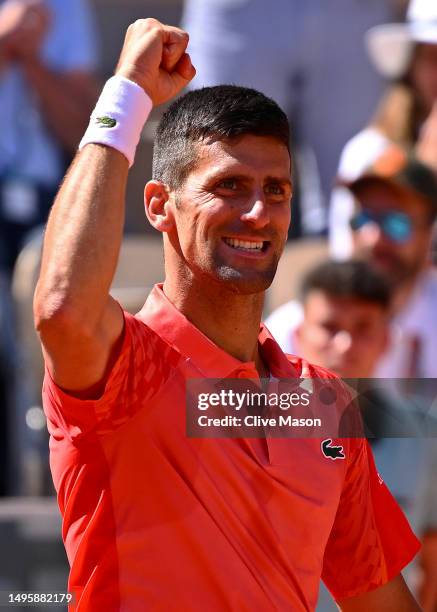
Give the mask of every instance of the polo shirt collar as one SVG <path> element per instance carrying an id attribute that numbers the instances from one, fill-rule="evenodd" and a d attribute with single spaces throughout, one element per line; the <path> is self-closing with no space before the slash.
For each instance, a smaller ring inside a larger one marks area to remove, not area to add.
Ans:
<path id="1" fill-rule="evenodd" d="M 186 318 L 170 301 L 164 293 L 162 283 L 154 286 L 141 310 L 136 316 L 146 324 L 166 342 L 180 353 L 193 362 L 205 377 L 214 378 L 237 377 L 254 377 L 256 371 L 254 362 L 242 362 L 229 354 L 215 344 Z M 287 358 L 266 327 L 261 322 L 259 340 L 261 354 L 271 373 L 276 378 L 298 378 L 299 374 L 296 369 Z"/>

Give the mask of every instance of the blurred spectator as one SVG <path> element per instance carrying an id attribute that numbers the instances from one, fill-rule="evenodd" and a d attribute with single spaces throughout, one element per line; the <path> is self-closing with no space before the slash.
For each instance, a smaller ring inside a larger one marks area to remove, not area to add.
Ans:
<path id="1" fill-rule="evenodd" d="M 371 167 L 345 186 L 353 196 L 354 207 L 351 221 L 353 254 L 369 262 L 383 275 L 392 291 L 390 337 L 388 346 L 374 367 L 374 375 L 386 378 L 421 377 L 435 378 L 437 371 L 437 327 L 434 322 L 437 308 L 437 272 L 428 265 L 432 230 L 437 208 L 437 181 L 431 169 L 413 158 L 408 158 L 401 148 L 393 146 L 386 150 Z M 382 475 L 404 509 L 411 516 L 414 509 L 418 478 L 426 456 L 426 450 L 423 439 L 413 437 L 401 439 L 381 439 L 373 447 L 376 464 Z M 306 337 L 300 330 L 307 314 L 297 302 L 290 302 L 282 306 L 267 319 L 266 324 L 286 352 L 302 354 L 300 343 Z M 349 367 L 345 370 L 319 348 L 319 357 L 312 355 L 313 361 L 319 365 L 327 365 L 341 373 L 350 372 Z M 368 364 L 363 356 L 361 364 L 362 376 L 368 376 Z M 350 351 L 345 342 L 336 352 Z M 356 350 L 356 358 L 361 359 L 360 351 Z M 372 347 L 378 346 L 375 340 Z"/>
<path id="2" fill-rule="evenodd" d="M 0 105 L 2 120 L 0 140 L 0 282 L 0 318 L 10 334 L 0 336 L 0 369 L 7 384 L 4 393 L 11 398 L 12 373 L 17 362 L 9 289 L 10 278 L 16 258 L 29 230 L 45 222 L 59 183 L 87 124 L 97 91 L 94 69 L 96 65 L 95 35 L 87 0 L 0 0 Z M 1 400 L 0 428 L 5 432 L 7 403 L 2 395 Z"/>
<path id="3" fill-rule="evenodd" d="M 433 225 L 437 209 L 437 181 L 432 171 L 426 166 L 413 158 L 408 158 L 398 147 L 390 147 L 373 165 L 354 181 L 345 185 L 353 196 L 354 214 L 352 219 L 353 255 L 367 260 L 383 273 L 393 291 L 391 337 L 389 345 L 375 372 L 377 376 L 389 378 L 418 377 L 435 377 L 437 373 L 437 327 L 435 323 L 435 313 L 437 309 L 437 273 L 429 264 L 430 245 Z M 295 332 L 303 317 L 302 308 L 297 302 L 289 302 L 272 313 L 266 322 L 268 327 L 286 352 L 294 353 L 297 349 Z"/>
<path id="4" fill-rule="evenodd" d="M 301 298 L 303 309 L 303 318 L 296 331 L 297 350 L 299 355 L 348 379 L 357 393 L 357 401 L 363 417 L 366 434 L 371 440 L 377 466 L 388 483 L 390 489 L 405 512 L 412 513 L 421 456 L 417 449 L 424 440 L 396 440 L 384 438 L 420 438 L 426 433 L 423 415 L 385 383 L 381 387 L 370 380 L 355 381 L 355 379 L 370 379 L 378 360 L 386 349 L 389 335 L 390 292 L 383 275 L 365 262 L 357 260 L 343 261 L 327 261 L 318 265 L 305 276 L 302 283 Z M 435 424 L 430 418 L 429 423 Z"/>
<path id="5" fill-rule="evenodd" d="M 190 53 L 198 72 L 191 87 L 227 83 L 235 83 L 256 88 L 277 101 L 288 114 L 294 127 L 293 133 L 294 145 L 300 152 L 297 159 L 300 192 L 298 199 L 301 211 L 300 218 L 295 216 L 297 200 L 294 201 L 291 235 L 300 235 L 299 222 L 304 234 L 317 233 L 326 228 L 326 209 L 325 205 L 336 171 L 335 165 L 344 142 L 363 124 L 380 94 L 382 81 L 372 70 L 361 41 L 367 28 L 395 17 L 403 3 L 398 0 L 314 0 L 307 2 L 300 0 L 277 0 L 273 7 L 263 0 L 185 0 L 184 26 L 190 34 Z"/>
<path id="6" fill-rule="evenodd" d="M 14 369 L 10 358 L 0 352 L 0 459 L 0 496 L 6 495 L 7 489 L 9 475 L 10 441 L 9 433 L 10 429 L 9 414 L 7 408 L 10 402 L 11 379 Z M 0 275 L 0 302 L 4 306 L 0 308 L 0 347 L 11 345 L 13 341 L 12 332 L 9 325 L 11 314 L 9 311 L 10 303 L 6 298 L 1 296 L 8 296 L 8 291 L 7 280 Z"/>
<path id="7" fill-rule="evenodd" d="M 364 261 L 352 260 L 344 262 L 328 261 L 319 264 L 303 278 L 300 299 L 302 306 L 303 317 L 295 332 L 298 354 L 311 362 L 322 366 L 335 372 L 343 378 L 371 377 L 376 363 L 387 347 L 389 334 L 388 330 L 390 297 L 390 292 L 384 278 Z"/>
<path id="8" fill-rule="evenodd" d="M 425 612 L 436 612 L 437 608 L 437 478 L 437 445 L 435 439 L 428 441 L 429 450 L 425 467 L 422 476 L 419 491 L 418 509 L 416 521 L 417 525 L 416 530 L 422 540 L 422 548 L 419 559 L 422 572 L 419 589 L 419 600 Z"/>
<path id="9" fill-rule="evenodd" d="M 390 292 L 384 277 L 365 262 L 352 260 L 343 262 L 328 261 L 319 265 L 308 273 L 302 281 L 301 298 L 303 309 L 303 318 L 296 331 L 297 350 L 299 355 L 336 373 L 346 379 L 369 378 L 387 345 L 390 307 Z M 421 427 L 421 416 L 404 401 L 387 390 L 385 386 L 379 388 L 370 384 L 363 392 L 354 383 L 354 387 L 358 392 L 357 401 L 364 419 L 365 429 L 370 438 L 377 468 L 400 505 L 411 519 L 416 499 L 418 477 L 424 462 L 423 431 Z M 322 587 L 317 610 L 327 612 L 336 609 L 326 589 Z"/>
<path id="10" fill-rule="evenodd" d="M 67 158 L 71 157 L 85 128 L 96 96 L 97 88 L 93 73 L 95 65 L 95 37 L 91 24 L 88 5 L 82 0 L 0 0 L 0 107 L 2 111 L 2 131 L 0 139 L 0 186 L 1 190 L 0 227 L 2 247 L 1 269 L 11 271 L 26 232 L 37 224 L 44 223 L 60 180 L 66 167 Z"/>
<path id="11" fill-rule="evenodd" d="M 339 175 L 346 180 L 353 180 L 361 174 L 366 167 L 370 166 L 390 143 L 395 143 L 409 151 L 415 148 L 417 156 L 437 172 L 437 3 L 431 0 L 411 0 L 408 13 L 408 24 L 391 23 L 374 27 L 367 33 L 366 38 L 369 53 L 379 74 L 394 81 L 382 99 L 369 125 L 350 140 L 344 148 L 340 158 Z M 353 202 L 347 191 L 338 187 L 333 193 L 330 211 L 330 245 L 332 255 L 337 258 L 349 257 L 352 251 L 352 238 L 349 225 L 349 220 L 353 210 Z"/>

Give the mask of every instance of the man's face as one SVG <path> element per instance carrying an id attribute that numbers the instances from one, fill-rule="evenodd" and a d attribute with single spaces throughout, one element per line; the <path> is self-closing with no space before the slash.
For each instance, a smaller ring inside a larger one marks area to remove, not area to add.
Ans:
<path id="1" fill-rule="evenodd" d="M 273 138 L 244 135 L 237 140 L 227 141 L 217 141 L 199 144 L 197 163 L 176 195 L 176 205 L 174 209 L 175 227 L 168 237 L 190 275 L 202 282 L 225 283 L 227 289 L 243 294 L 251 294 L 266 290 L 272 282 L 287 236 L 290 219 L 291 184 L 290 179 L 290 158 L 286 147 Z"/>
<path id="2" fill-rule="evenodd" d="M 387 185 L 369 182 L 358 189 L 355 194 L 361 210 L 375 216 L 375 219 L 381 219 L 388 213 L 401 213 L 408 217 L 407 221 L 411 226 L 410 236 L 400 241 L 396 241 L 388 235 L 377 221 L 371 221 L 365 224 L 360 228 L 353 231 L 354 256 L 361 258 L 368 261 L 383 273 L 394 287 L 399 287 L 404 283 L 413 280 L 424 267 L 428 259 L 432 230 L 428 215 L 428 207 L 421 197 L 414 194 L 401 193 Z"/>
<path id="3" fill-rule="evenodd" d="M 333 371 L 344 378 L 372 377 L 377 362 L 386 348 L 388 334 L 386 310 L 379 304 L 352 298 L 336 298 L 316 289 L 308 294 L 304 307 L 304 319 L 297 333 L 300 354 L 310 361 Z"/>

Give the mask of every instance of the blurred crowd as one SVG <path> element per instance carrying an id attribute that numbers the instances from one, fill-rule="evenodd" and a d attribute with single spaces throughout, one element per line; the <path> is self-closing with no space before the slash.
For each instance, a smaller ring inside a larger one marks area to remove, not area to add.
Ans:
<path id="1" fill-rule="evenodd" d="M 437 275 L 434 252 L 437 205 L 437 3 L 432 0 L 278 0 L 269 6 L 260 0 L 180 0 L 180 22 L 190 35 L 190 54 L 198 72 L 190 87 L 230 83 L 254 87 L 278 101 L 291 120 L 295 191 L 289 240 L 296 244 L 315 237 L 329 246 L 329 258 L 308 270 L 300 282 L 300 293 L 265 316 L 267 325 L 285 351 L 298 354 L 349 379 L 384 380 L 362 394 L 362 412 L 380 474 L 406 512 L 423 542 L 423 552 L 407 577 L 427 612 L 437 611 L 437 439 L 437 417 L 432 410 L 437 388 Z M 25 351 L 19 340 L 17 307 L 12 290 L 17 260 L 27 244 L 40 235 L 60 181 L 75 152 L 104 76 L 98 56 L 99 29 L 96 25 L 96 5 L 83 0 L 0 0 L 0 313 L 0 495 L 35 493 L 53 494 L 46 480 L 32 489 L 24 477 L 21 456 L 34 444 L 47 465 L 43 412 L 29 389 L 29 380 L 40 375 L 28 370 Z M 138 17 L 153 16 L 148 10 L 148 0 L 137 1 Z M 326 592 L 322 592 L 319 610 L 335 610 Z M 131 197 L 127 208 L 142 205 Z"/>

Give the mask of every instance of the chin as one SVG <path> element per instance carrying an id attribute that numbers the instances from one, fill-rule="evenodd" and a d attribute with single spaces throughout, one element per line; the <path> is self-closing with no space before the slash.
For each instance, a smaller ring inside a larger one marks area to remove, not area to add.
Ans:
<path id="1" fill-rule="evenodd" d="M 227 286 L 225 288 L 241 295 L 250 295 L 264 292 L 269 288 L 273 281 L 276 270 L 274 271 L 269 270 L 263 273 L 251 274 L 246 274 L 227 267 L 226 268 L 222 268 L 218 271 L 217 278 L 222 285 Z"/>

